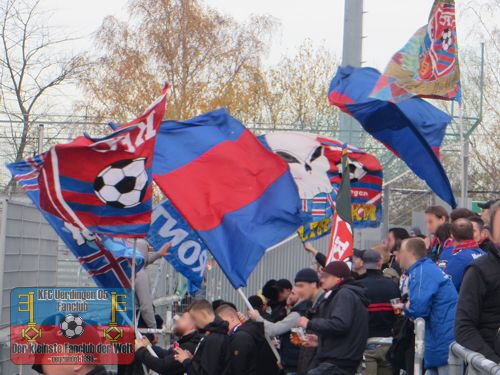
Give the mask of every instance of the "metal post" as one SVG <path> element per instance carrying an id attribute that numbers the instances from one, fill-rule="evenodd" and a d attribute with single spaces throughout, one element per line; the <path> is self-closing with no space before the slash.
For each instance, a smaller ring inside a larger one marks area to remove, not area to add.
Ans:
<path id="1" fill-rule="evenodd" d="M 38 129 L 38 154 L 40 154 L 43 152 L 44 134 L 44 124 L 39 124 Z"/>
<path id="2" fill-rule="evenodd" d="M 363 0 L 345 0 L 344 4 L 344 18 L 343 45 L 342 66 L 350 65 L 356 67 L 361 66 L 362 60 L 363 4 Z M 353 146 L 362 147 L 362 138 L 361 125 L 352 117 L 342 112 L 340 113 L 339 136 L 340 140 Z"/>
<path id="3" fill-rule="evenodd" d="M 383 188 L 383 222 L 382 231 L 383 231 L 382 235 L 385 236 L 389 229 L 389 223 L 390 215 L 389 217 L 390 201 L 390 185 L 385 185 Z"/>
<path id="4" fill-rule="evenodd" d="M 425 343 L 425 320 L 422 318 L 417 318 L 414 323 L 415 341 L 415 347 L 414 370 L 414 375 L 423 375 L 423 363 Z"/>

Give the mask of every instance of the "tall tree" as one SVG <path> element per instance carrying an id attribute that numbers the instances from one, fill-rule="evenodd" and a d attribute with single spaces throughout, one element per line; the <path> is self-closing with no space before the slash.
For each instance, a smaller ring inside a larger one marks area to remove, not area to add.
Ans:
<path id="1" fill-rule="evenodd" d="M 3 0 L 0 5 L 0 101 L 4 114 L 12 123 L 8 126 L 2 127 L 2 136 L 8 139 L 12 144 L 11 149 L 6 156 L 12 160 L 19 161 L 26 156 L 26 149 L 31 137 L 30 134 L 33 129 L 34 115 L 42 113 L 47 106 L 46 97 L 49 92 L 58 86 L 74 77 L 80 65 L 80 59 L 76 57 L 61 56 L 53 49 L 71 40 L 66 36 L 58 38 L 52 36 L 46 20 L 46 14 L 40 10 L 40 1 L 24 0 Z M 13 126 L 17 122 L 21 122 L 21 127 Z"/>
<path id="2" fill-rule="evenodd" d="M 166 116 L 172 119 L 184 119 L 218 107 L 226 107 L 235 115 L 249 111 L 253 104 L 253 94 L 260 91 L 263 79 L 261 61 L 275 23 L 270 17 L 253 17 L 244 25 L 195 0 L 138 0 L 130 3 L 129 10 L 131 22 L 122 22 L 112 16 L 106 18 L 97 34 L 96 43 L 102 53 L 98 56 L 87 56 L 92 63 L 92 71 L 81 77 L 81 83 L 89 99 L 86 104 L 98 115 L 119 120 L 124 120 L 137 112 L 158 93 L 165 80 L 172 84 Z"/>

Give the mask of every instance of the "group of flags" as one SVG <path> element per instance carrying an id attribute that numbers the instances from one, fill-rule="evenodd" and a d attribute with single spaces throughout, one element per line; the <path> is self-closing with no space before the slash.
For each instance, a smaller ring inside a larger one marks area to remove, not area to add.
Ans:
<path id="1" fill-rule="evenodd" d="M 85 134 L 68 143 L 54 146 L 42 154 L 8 165 L 12 174 L 100 287 L 129 287 L 132 273 L 142 266 L 143 258 L 125 238 L 147 238 L 157 251 L 167 242 L 173 244 L 166 259 L 190 280 L 193 291 L 200 287 L 209 251 L 235 288 L 242 287 L 267 249 L 289 237 L 315 215 L 324 215 L 330 226 L 320 234 L 331 234 L 328 260 L 344 260 L 352 254 L 352 230 L 363 213 L 364 203 L 381 206 L 382 167 L 373 156 L 335 140 L 315 135 L 299 134 L 269 134 L 259 139 L 222 108 L 185 121 L 162 121 L 168 89 L 167 85 L 159 98 L 134 120 L 121 126 L 113 126 L 113 133 L 97 140 Z M 331 103 L 357 119 L 364 129 L 398 156 L 443 199 L 452 206 L 456 205 L 448 178 L 439 160 L 439 151 L 450 116 L 418 97 L 460 99 L 460 88 L 453 0 L 436 0 L 427 25 L 418 31 L 403 49 L 394 56 L 383 75 L 371 68 L 340 67 L 331 83 L 328 96 Z M 152 183 L 153 179 L 167 199 L 152 210 Z M 358 226 L 378 226 L 380 210 L 374 208 L 372 222 Z M 303 240 L 318 238 L 302 229 Z"/>

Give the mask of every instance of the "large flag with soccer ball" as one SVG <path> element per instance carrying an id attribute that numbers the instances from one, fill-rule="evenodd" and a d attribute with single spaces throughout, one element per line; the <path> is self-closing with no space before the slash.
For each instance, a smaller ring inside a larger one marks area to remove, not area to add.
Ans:
<path id="1" fill-rule="evenodd" d="M 94 233 L 122 237 L 145 237 L 149 229 L 152 207 L 152 158 L 157 132 L 164 114 L 167 85 L 161 96 L 138 117 L 111 134 L 102 138 L 95 139 L 86 135 L 80 136 L 68 143 L 54 146 L 44 154 L 43 163 L 39 172 L 40 204 L 42 209 L 60 218 L 85 233 Z"/>
<path id="2" fill-rule="evenodd" d="M 336 208 L 333 217 L 329 248 L 327 256 L 327 264 L 336 260 L 344 260 L 353 255 L 352 215 L 351 208 L 350 169 L 348 157 L 348 151 L 345 144 L 342 151 L 341 168 L 341 183 L 336 200 Z"/>
<path id="3" fill-rule="evenodd" d="M 405 46 L 394 55 L 387 66 L 385 72 L 381 75 L 372 92 L 371 96 L 377 99 L 395 102 L 400 102 L 415 96 L 440 99 L 461 101 L 461 93 L 460 75 L 458 59 L 457 31 L 455 17 L 455 0 L 435 0 L 429 17 L 428 24 L 420 28 L 410 39 Z"/>
<path id="4" fill-rule="evenodd" d="M 18 183 L 35 205 L 40 210 L 47 221 L 53 228 L 98 286 L 109 288 L 129 288 L 131 284 L 133 249 L 125 243 L 125 239 L 91 235 L 84 233 L 78 228 L 56 216 L 41 209 L 40 204 L 38 180 L 39 173 L 43 165 L 43 156 L 36 155 L 19 162 L 8 164 L 8 168 Z M 139 251 L 137 252 L 135 262 L 137 271 L 144 265 L 144 259 Z"/>

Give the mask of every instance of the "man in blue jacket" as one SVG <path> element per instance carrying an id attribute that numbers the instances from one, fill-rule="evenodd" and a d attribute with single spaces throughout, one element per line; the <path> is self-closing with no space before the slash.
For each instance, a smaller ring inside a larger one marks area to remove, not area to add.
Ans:
<path id="1" fill-rule="evenodd" d="M 409 300 L 403 307 L 404 313 L 412 319 L 421 317 L 425 319 L 425 335 L 424 366 L 427 370 L 425 375 L 446 375 L 448 371 L 448 356 L 449 346 L 454 339 L 453 330 L 457 299 L 457 292 L 448 275 L 444 274 L 436 264 L 428 258 L 425 242 L 419 238 L 411 238 L 403 241 L 400 260 L 402 268 L 406 269 L 405 273 L 408 279 L 408 294 Z"/>
<path id="2" fill-rule="evenodd" d="M 455 221 L 451 224 L 451 235 L 454 246 L 450 249 L 446 249 L 441 255 L 440 259 L 441 261 L 440 265 L 444 267 L 444 272 L 451 276 L 452 281 L 458 292 L 460 288 L 466 268 L 477 258 L 485 254 L 474 239 L 474 231 L 472 221 L 462 218 Z"/>

